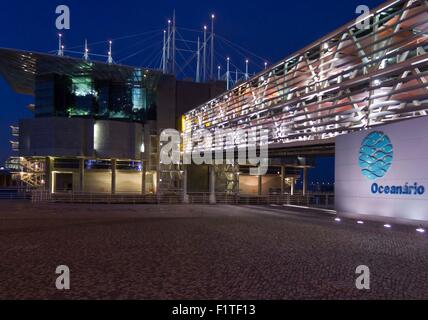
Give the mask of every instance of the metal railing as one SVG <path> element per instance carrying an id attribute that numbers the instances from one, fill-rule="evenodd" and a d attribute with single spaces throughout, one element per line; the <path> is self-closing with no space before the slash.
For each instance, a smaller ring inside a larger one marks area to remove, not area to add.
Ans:
<path id="1" fill-rule="evenodd" d="M 207 205 L 211 203 L 211 198 L 209 193 L 189 193 L 186 203 L 182 194 L 177 193 L 165 194 L 152 194 L 148 195 L 134 194 L 113 194 L 91 193 L 83 193 L 67 192 L 50 194 L 50 192 L 41 190 L 36 190 L 31 193 L 31 199 L 33 203 L 47 202 L 52 203 L 77 203 L 100 204 L 197 204 Z M 269 205 L 273 204 L 280 205 L 297 205 L 315 207 L 334 207 L 334 194 L 326 193 L 313 193 L 305 196 L 301 194 L 293 195 L 270 195 L 256 196 L 252 195 L 216 193 L 216 204 L 233 205 Z"/>
<path id="2" fill-rule="evenodd" d="M 307 195 L 298 194 L 296 195 L 270 195 L 268 200 L 269 204 L 286 205 L 296 205 L 312 207 L 334 207 L 335 201 L 335 197 L 333 193 L 310 193 Z"/>
<path id="3" fill-rule="evenodd" d="M 32 194 L 31 190 L 28 190 L 24 188 L 1 188 L 0 191 L 0 200 L 30 200 L 32 196 Z"/>

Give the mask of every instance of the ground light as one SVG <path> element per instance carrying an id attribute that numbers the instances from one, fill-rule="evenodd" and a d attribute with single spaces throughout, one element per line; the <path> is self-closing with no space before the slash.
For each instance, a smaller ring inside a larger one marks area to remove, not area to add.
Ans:
<path id="1" fill-rule="evenodd" d="M 357 221 L 357 224 L 363 225 L 365 223 L 362 221 Z"/>
<path id="2" fill-rule="evenodd" d="M 425 233 L 425 229 L 421 228 L 416 229 L 416 231 L 420 233 Z"/>
<path id="3" fill-rule="evenodd" d="M 393 227 L 389 224 L 385 224 L 384 227 L 389 229 Z"/>
<path id="4" fill-rule="evenodd" d="M 341 219 L 340 218 L 336 218 L 335 221 L 337 222 L 341 222 Z"/>

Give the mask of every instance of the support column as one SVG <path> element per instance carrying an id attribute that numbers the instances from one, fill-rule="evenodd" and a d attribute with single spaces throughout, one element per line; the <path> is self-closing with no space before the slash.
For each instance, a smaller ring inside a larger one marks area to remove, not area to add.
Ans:
<path id="1" fill-rule="evenodd" d="M 308 187 L 308 169 L 306 166 L 303 170 L 304 175 L 303 178 L 303 195 L 305 196 L 307 195 Z"/>
<path id="2" fill-rule="evenodd" d="M 117 161 L 116 159 L 112 159 L 111 161 L 112 171 L 111 189 L 111 193 L 114 194 L 116 194 L 116 169 Z"/>
<path id="3" fill-rule="evenodd" d="M 45 162 L 45 185 L 48 192 L 51 193 L 54 191 L 54 183 L 52 175 L 53 167 L 53 159 L 49 157 L 46 157 Z"/>
<path id="4" fill-rule="evenodd" d="M 210 184 L 210 192 L 209 203 L 212 204 L 216 204 L 216 189 L 215 166 L 213 165 L 209 167 L 210 173 L 210 180 L 209 178 Z"/>
<path id="5" fill-rule="evenodd" d="M 291 196 L 294 196 L 295 192 L 295 178 L 293 178 L 295 177 L 291 178 Z"/>
<path id="6" fill-rule="evenodd" d="M 240 167 L 238 164 L 237 169 L 237 171 L 235 179 L 236 179 L 236 187 L 235 194 L 238 195 L 240 194 Z"/>
<path id="7" fill-rule="evenodd" d="M 146 162 L 142 161 L 142 194 L 143 196 L 146 195 L 146 177 L 147 171 L 146 166 Z"/>
<path id="8" fill-rule="evenodd" d="M 190 202 L 189 196 L 188 193 L 188 169 L 186 165 L 184 165 L 183 168 L 183 203 L 185 204 L 189 204 Z"/>
<path id="9" fill-rule="evenodd" d="M 285 166 L 281 166 L 281 196 L 284 195 L 285 191 L 285 172 L 286 174 Z"/>
<path id="10" fill-rule="evenodd" d="M 261 196 L 262 196 L 263 191 L 262 188 L 262 180 L 263 176 L 259 175 L 258 178 L 258 195 Z"/>
<path id="11" fill-rule="evenodd" d="M 85 167 L 85 159 L 81 158 L 80 160 L 79 158 L 79 192 L 83 193 L 84 191 L 84 185 Z"/>

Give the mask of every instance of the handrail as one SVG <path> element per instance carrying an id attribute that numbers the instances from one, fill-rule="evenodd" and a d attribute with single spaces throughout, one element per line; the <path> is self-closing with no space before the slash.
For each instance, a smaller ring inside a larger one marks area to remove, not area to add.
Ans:
<path id="1" fill-rule="evenodd" d="M 79 192 L 59 193 L 51 194 L 49 191 L 37 190 L 31 193 L 31 199 L 33 203 L 41 203 L 45 202 L 52 203 L 69 203 L 124 204 L 207 204 L 211 204 L 210 193 L 188 193 L 185 202 L 183 193 L 159 194 L 153 194 L 147 195 L 123 193 L 114 194 L 98 193 L 83 193 Z M 268 205 L 272 204 L 283 205 L 298 205 L 328 207 L 334 206 L 334 194 L 330 193 L 313 193 L 306 195 L 301 194 L 291 195 L 284 195 L 274 194 L 257 196 L 259 195 L 232 194 L 226 193 L 216 193 L 216 203 L 228 205 Z"/>

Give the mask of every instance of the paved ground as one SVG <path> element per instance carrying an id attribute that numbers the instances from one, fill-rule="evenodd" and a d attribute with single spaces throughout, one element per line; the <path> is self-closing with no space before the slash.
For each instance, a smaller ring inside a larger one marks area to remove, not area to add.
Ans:
<path id="1" fill-rule="evenodd" d="M 337 224 L 332 216 L 309 211 L 270 207 L 194 206 L 126 206 L 54 205 L 32 206 L 28 203 L 0 202 L 0 299 L 253 299 L 407 299 L 428 298 L 428 237 L 406 229 L 388 230 L 376 225 L 359 226 L 353 222 Z M 71 269 L 71 292 L 58 292 L 55 287 L 55 270 L 58 265 L 68 265 Z M 371 267 L 371 291 L 361 292 L 355 288 L 355 269 L 359 264 Z"/>

